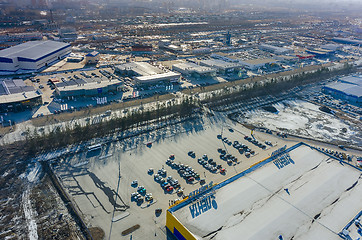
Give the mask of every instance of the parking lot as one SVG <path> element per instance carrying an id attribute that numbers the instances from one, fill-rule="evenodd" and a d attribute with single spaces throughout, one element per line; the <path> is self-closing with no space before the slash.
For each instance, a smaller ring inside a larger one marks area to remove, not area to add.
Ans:
<path id="1" fill-rule="evenodd" d="M 251 135 L 251 131 L 240 125 L 235 125 L 231 122 L 212 121 L 208 119 L 203 119 L 207 122 L 187 122 L 174 128 L 143 135 L 114 144 L 105 146 L 95 151 L 89 151 L 60 160 L 55 165 L 55 172 L 90 226 L 99 226 L 105 231 L 106 237 L 110 236 L 114 239 L 120 239 L 123 231 L 138 224 L 140 228 L 132 233 L 135 239 L 166 239 L 165 232 L 165 210 L 173 203 L 204 185 L 220 182 L 264 159 L 274 150 L 286 144 L 289 146 L 295 142 L 287 142 L 272 135 L 258 132 Z M 163 209 L 161 214 L 155 214 L 155 209 Z M 123 239 L 130 239 L 129 234 Z"/>

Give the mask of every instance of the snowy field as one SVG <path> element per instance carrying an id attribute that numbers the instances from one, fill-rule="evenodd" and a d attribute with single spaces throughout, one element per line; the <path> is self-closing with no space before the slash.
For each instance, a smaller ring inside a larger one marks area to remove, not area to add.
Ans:
<path id="1" fill-rule="evenodd" d="M 299 100 L 294 101 L 283 101 L 277 104 L 273 105 L 278 111 L 278 113 L 273 113 L 260 109 L 246 112 L 239 120 L 246 123 L 261 127 L 265 127 L 271 129 L 271 130 L 284 131 L 294 135 L 303 136 L 326 141 L 344 141 L 350 144 L 358 145 L 362 145 L 362 136 L 359 129 L 349 123 L 342 120 L 330 114 L 322 112 L 317 105 L 307 102 Z"/>
<path id="2" fill-rule="evenodd" d="M 172 213 L 199 239 L 253 239 L 257 240 L 264 239 L 277 239 L 280 235 L 285 239 L 340 239 L 338 234 L 343 228 L 362 208 L 362 195 L 361 172 L 347 165 L 342 164 L 317 151 L 303 145 L 289 152 L 288 161 L 283 161 L 281 165 L 273 161 L 229 184 L 221 188 L 209 197 L 210 201 L 206 200 L 206 205 L 196 206 L 200 203 L 195 202 Z"/>

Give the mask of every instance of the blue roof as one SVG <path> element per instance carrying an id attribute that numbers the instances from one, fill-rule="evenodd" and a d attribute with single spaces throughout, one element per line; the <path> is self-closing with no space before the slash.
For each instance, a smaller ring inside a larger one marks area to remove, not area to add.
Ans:
<path id="1" fill-rule="evenodd" d="M 14 58 L 27 59 L 35 61 L 40 59 L 47 55 L 49 55 L 62 49 L 64 49 L 70 47 L 70 44 L 61 42 L 53 41 L 47 40 L 49 41 L 31 41 L 11 47 L 0 51 L 0 58 Z"/>
<path id="2" fill-rule="evenodd" d="M 94 51 L 89 53 L 85 56 L 87 56 L 94 57 L 100 54 L 98 53 L 100 52 Z"/>

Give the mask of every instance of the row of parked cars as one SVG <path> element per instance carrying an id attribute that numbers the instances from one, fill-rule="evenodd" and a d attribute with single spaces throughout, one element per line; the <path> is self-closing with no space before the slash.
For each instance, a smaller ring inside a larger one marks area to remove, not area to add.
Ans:
<path id="1" fill-rule="evenodd" d="M 277 135 L 278 136 L 282 138 L 287 138 L 287 134 L 282 132 L 278 132 L 276 133 Z"/>
<path id="2" fill-rule="evenodd" d="M 216 173 L 219 169 L 219 172 L 223 174 L 226 170 L 221 166 L 223 165 L 217 164 L 217 162 L 211 158 L 208 158 L 207 154 L 205 154 L 202 156 L 203 157 L 198 159 L 198 163 L 200 164 L 206 169 L 213 173 Z"/>
<path id="3" fill-rule="evenodd" d="M 154 180 L 160 184 L 160 185 L 165 191 L 170 193 L 174 191 L 174 189 L 180 189 L 181 186 L 180 185 L 177 179 L 175 179 L 171 176 L 166 177 L 168 178 L 161 177 L 164 176 L 164 171 L 166 171 L 167 170 L 160 169 L 157 174 L 154 175 Z M 163 175 L 160 175 L 161 174 Z"/>
<path id="4" fill-rule="evenodd" d="M 169 159 L 166 162 L 166 164 L 170 166 L 173 169 L 177 170 L 180 176 L 185 179 L 187 183 L 192 183 L 195 179 L 199 179 L 200 177 L 200 176 L 194 169 L 187 165 L 185 165 L 181 163 L 177 163 L 174 161 L 175 157 L 174 155 L 170 155 Z M 194 156 L 194 154 L 191 150 L 188 154 L 191 156 Z"/>
<path id="5" fill-rule="evenodd" d="M 250 142 L 256 146 L 257 146 L 262 149 L 266 149 L 266 145 L 265 145 L 261 142 L 260 142 L 254 138 L 253 138 L 249 136 L 245 136 L 244 139 Z"/>
<path id="6" fill-rule="evenodd" d="M 333 156 L 338 158 L 342 160 L 346 159 L 348 161 L 352 161 L 352 157 L 348 154 L 343 153 L 338 151 L 330 150 L 332 149 L 322 148 L 318 147 L 318 149 L 328 154 L 333 155 Z"/>
<path id="7" fill-rule="evenodd" d="M 220 154 L 220 159 L 221 159 L 227 162 L 228 165 L 230 165 L 234 162 L 237 162 L 238 160 L 238 158 L 234 156 L 233 155 L 226 152 L 227 151 L 221 148 L 217 148 L 219 149 L 217 150 Z"/>
<path id="8" fill-rule="evenodd" d="M 227 138 L 225 136 L 223 139 L 221 135 L 217 135 L 217 138 L 221 139 L 221 140 L 229 145 L 231 145 L 238 150 L 240 154 L 245 154 L 246 157 L 250 157 L 250 156 L 255 154 L 255 151 L 249 148 L 247 145 L 240 143 L 237 140 L 233 142 Z M 220 154 L 220 158 L 223 160 L 227 161 L 227 162 L 230 166 L 233 162 L 237 162 L 237 158 L 236 157 L 226 153 L 226 152 L 227 151 L 220 148 L 218 150 Z M 244 137 L 244 139 L 248 140 L 248 139 Z"/>

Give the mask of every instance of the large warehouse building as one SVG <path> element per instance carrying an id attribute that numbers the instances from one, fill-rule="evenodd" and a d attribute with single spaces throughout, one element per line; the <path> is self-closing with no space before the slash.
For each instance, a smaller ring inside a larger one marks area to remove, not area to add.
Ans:
<path id="1" fill-rule="evenodd" d="M 0 51 L 0 71 L 7 72 L 15 72 L 20 70 L 29 71 L 37 71 L 41 69 L 49 66 L 57 60 L 64 58 L 71 50 L 70 44 L 61 42 L 51 41 L 30 41 L 16 46 L 5 49 Z"/>
<path id="2" fill-rule="evenodd" d="M 335 97 L 342 99 L 355 104 L 360 105 L 362 104 L 362 76 L 347 76 L 340 79 L 336 82 L 329 84 L 323 87 L 322 91 L 326 93 L 330 94 Z"/>
<path id="3" fill-rule="evenodd" d="M 166 228 L 178 239 L 194 240 L 198 239 L 217 240 L 250 239 L 261 240 L 292 239 L 296 240 L 305 239 L 327 239 L 331 240 L 346 239 L 358 239 L 358 232 L 352 223 L 361 215 L 362 203 L 362 197 L 361 170 L 349 164 L 304 143 L 299 143 L 289 148 L 283 147 L 275 151 L 271 156 L 248 169 L 216 185 L 211 184 L 202 188 L 195 194 L 191 194 L 188 198 L 173 206 L 167 211 L 166 220 Z"/>

